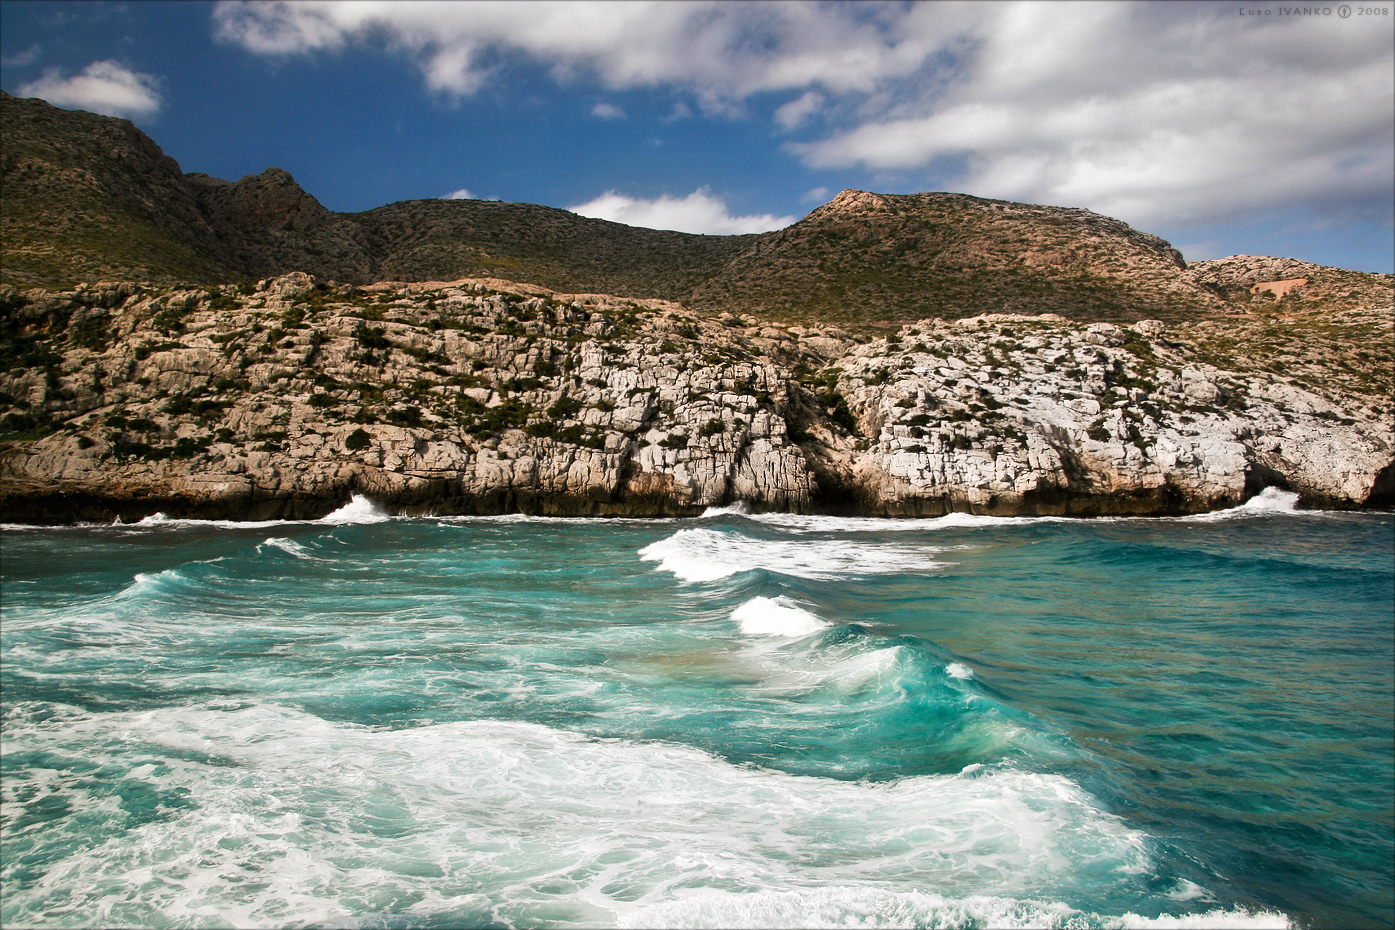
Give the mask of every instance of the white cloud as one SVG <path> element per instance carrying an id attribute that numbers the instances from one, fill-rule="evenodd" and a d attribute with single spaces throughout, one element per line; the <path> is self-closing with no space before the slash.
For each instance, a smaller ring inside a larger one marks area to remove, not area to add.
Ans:
<path id="1" fill-rule="evenodd" d="M 467 189 L 462 188 L 445 195 L 440 199 L 460 200 L 458 199 L 478 199 Z"/>
<path id="2" fill-rule="evenodd" d="M 591 114 L 600 118 L 608 120 L 621 119 L 627 118 L 624 110 L 618 106 L 604 102 L 596 104 L 591 110 Z"/>
<path id="3" fill-rule="evenodd" d="M 986 196 L 1085 207 L 1141 225 L 1212 222 L 1302 204 L 1321 212 L 1348 211 L 1366 201 L 1378 216 L 1389 211 L 1395 72 L 1389 24 L 1356 32 L 1337 20 L 1242 21 L 1211 6 L 1088 5 L 1030 4 L 994 7 L 995 16 L 974 27 L 976 51 L 943 94 L 886 111 L 818 142 L 788 147 L 812 166 L 823 168 L 858 166 L 876 171 L 915 171 L 960 160 L 966 167 L 951 177 L 952 188 Z"/>
<path id="4" fill-rule="evenodd" d="M 37 43 L 27 49 L 12 56 L 0 56 L 0 66 L 16 68 L 26 67 L 38 61 L 41 56 L 41 48 Z"/>
<path id="5" fill-rule="evenodd" d="M 794 222 L 796 218 L 792 216 L 777 217 L 772 214 L 733 216 L 724 202 L 710 194 L 707 188 L 700 188 L 682 199 L 666 195 L 648 200 L 630 197 L 611 191 L 586 203 L 567 208 L 572 212 L 588 217 L 604 219 L 633 226 L 717 235 L 753 233 L 782 228 Z"/>
<path id="6" fill-rule="evenodd" d="M 828 187 L 820 186 L 807 191 L 801 198 L 801 202 L 817 202 L 821 203 L 826 200 L 830 191 Z"/>
<path id="7" fill-rule="evenodd" d="M 789 130 L 798 126 L 821 109 L 826 99 L 823 95 L 815 91 L 808 91 L 798 98 L 779 107 L 774 114 L 776 122 L 784 129 Z"/>
<path id="8" fill-rule="evenodd" d="M 303 2 L 219 3 L 213 15 L 219 37 L 262 55 L 313 53 L 376 41 L 413 61 L 430 90 L 456 96 L 473 93 L 494 77 L 488 65 L 501 52 L 519 53 L 547 66 L 559 82 L 592 81 L 609 90 L 659 86 L 677 92 L 672 120 L 690 115 L 743 116 L 745 100 L 760 93 L 790 97 L 772 116 L 780 129 L 827 125 L 824 137 L 786 149 L 814 168 L 853 168 L 894 177 L 894 184 L 961 190 L 985 196 L 1088 207 L 1143 226 L 1230 220 L 1304 206 L 1328 218 L 1355 210 L 1389 221 L 1395 154 L 1391 114 L 1395 106 L 1395 18 L 1238 16 L 1234 7 L 1215 3 L 1069 2 L 922 3 L 564 2 L 443 3 L 375 0 L 308 0 Z"/>
<path id="9" fill-rule="evenodd" d="M 634 2 L 425 2 L 421 0 L 313 0 L 248 4 L 223 1 L 213 11 L 216 36 L 257 53 L 279 55 L 314 52 L 380 38 L 414 58 L 432 89 L 455 94 L 472 94 L 488 76 L 479 54 L 489 48 L 517 50 L 551 64 L 559 78 L 587 71 L 612 89 L 677 84 L 696 94 L 703 108 L 721 110 L 754 93 L 818 85 L 836 91 L 871 91 L 881 79 L 911 74 L 940 43 L 930 32 L 899 35 L 896 26 L 906 15 L 893 5 L 713 2 L 709 0 L 645 0 Z"/>
<path id="10" fill-rule="evenodd" d="M 160 109 L 162 102 L 156 78 L 151 75 L 133 71 L 113 60 L 93 62 L 80 73 L 66 78 L 56 69 L 48 70 L 38 79 L 20 86 L 16 92 L 18 96 L 43 98 L 55 106 L 73 107 L 117 117 L 137 117 L 154 115 Z"/>

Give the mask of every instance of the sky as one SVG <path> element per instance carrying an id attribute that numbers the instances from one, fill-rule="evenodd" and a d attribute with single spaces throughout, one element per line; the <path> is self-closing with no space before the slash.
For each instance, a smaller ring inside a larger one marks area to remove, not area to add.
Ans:
<path id="1" fill-rule="evenodd" d="M 1169 240 L 1191 262 L 1233 254 L 1275 255 L 1366 271 L 1395 272 L 1395 0 L 1315 6 L 1260 2 L 753 2 L 429 2 L 354 0 L 311 2 L 49 2 L 0 0 L 0 85 L 11 94 L 130 119 L 189 171 L 233 180 L 279 166 L 331 210 L 353 212 L 407 199 L 474 198 L 543 204 L 633 225 L 719 235 L 786 227 L 846 187 L 892 194 L 944 190 L 1006 200 L 1090 209 Z"/>

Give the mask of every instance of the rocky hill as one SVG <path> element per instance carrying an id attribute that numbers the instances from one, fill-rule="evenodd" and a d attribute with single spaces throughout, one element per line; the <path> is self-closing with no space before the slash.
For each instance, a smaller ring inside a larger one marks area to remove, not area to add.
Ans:
<path id="1" fill-rule="evenodd" d="M 1341 271 L 1281 259 L 1225 260 L 1189 266 L 1167 242 L 1086 210 L 1018 204 L 947 193 L 889 195 L 847 190 L 787 229 L 758 235 L 712 236 L 634 228 L 538 205 L 436 200 L 396 203 L 354 215 L 330 212 L 279 168 L 233 182 L 187 173 L 129 122 L 0 94 L 0 124 L 3 128 L 3 282 L 15 287 L 68 288 L 101 280 L 127 280 L 170 286 L 246 283 L 296 270 L 344 284 L 498 277 L 564 292 L 679 301 L 696 311 L 741 313 L 779 322 L 834 323 L 853 332 L 875 332 L 928 317 L 952 319 L 991 313 L 1052 313 L 1080 321 L 1188 320 L 1282 302 L 1281 310 L 1334 312 L 1388 304 L 1393 276 Z M 1307 279 L 1301 286 L 1252 293 L 1252 287 L 1287 277 Z"/>
<path id="2" fill-rule="evenodd" d="M 3 95 L 3 282 L 0 286 L 0 521 L 58 522 L 168 515 L 239 518 L 320 517 L 360 491 L 401 512 L 680 515 L 742 500 L 760 509 L 896 515 L 1190 513 L 1234 505 L 1271 484 L 1295 489 L 1305 505 L 1350 508 L 1395 503 L 1395 277 L 1242 255 L 1188 265 L 1168 243 L 1092 212 L 937 193 L 892 196 L 847 190 L 788 229 L 754 236 L 705 236 L 633 228 L 536 205 L 434 200 L 393 204 L 355 215 L 331 212 L 277 168 L 233 182 L 185 172 L 130 123 Z"/>
<path id="3" fill-rule="evenodd" d="M 8 522 L 132 519 L 152 515 L 253 518 L 322 516 L 362 492 L 397 512 L 680 515 L 742 500 L 759 509 L 895 515 L 1187 513 L 1234 505 L 1269 485 L 1290 487 L 1310 506 L 1390 506 L 1395 488 L 1392 323 L 1388 308 L 1335 323 L 1326 318 L 1080 324 L 1052 314 L 921 321 L 879 338 L 700 313 L 667 301 L 566 294 L 493 279 L 341 287 L 293 274 L 235 288 L 172 289 L 119 283 L 65 291 L 6 291 L 0 384 L 0 511 Z"/>

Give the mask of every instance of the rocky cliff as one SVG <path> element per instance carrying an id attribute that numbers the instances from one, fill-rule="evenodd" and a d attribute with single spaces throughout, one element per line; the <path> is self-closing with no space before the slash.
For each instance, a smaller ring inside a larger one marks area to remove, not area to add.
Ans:
<path id="1" fill-rule="evenodd" d="M 176 288 L 104 283 L 63 292 L 5 289 L 0 386 L 0 511 L 9 522 L 131 519 L 154 513 L 225 518 L 315 517 L 328 513 L 359 491 L 400 512 L 679 515 L 741 500 L 759 509 L 880 514 L 1156 514 L 1196 512 L 1235 504 L 1267 485 L 1289 486 L 1310 506 L 1390 506 L 1395 478 L 1390 310 L 1347 315 L 1255 316 L 1191 322 L 1081 323 L 1048 314 L 919 321 L 880 338 L 703 313 L 663 300 L 568 294 L 495 279 L 338 286 L 296 273 L 234 288 Z"/>

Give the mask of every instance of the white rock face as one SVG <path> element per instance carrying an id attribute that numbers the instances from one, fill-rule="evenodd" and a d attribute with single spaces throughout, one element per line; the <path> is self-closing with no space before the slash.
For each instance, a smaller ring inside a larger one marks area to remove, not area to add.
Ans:
<path id="1" fill-rule="evenodd" d="M 1387 501 L 1395 453 L 1388 397 L 1291 378 L 1281 370 L 1231 370 L 1215 365 L 1216 323 L 1075 324 L 1056 316 L 996 315 L 952 322 L 927 320 L 861 343 L 842 332 L 700 319 L 674 303 L 559 293 L 483 280 L 339 289 L 289 274 L 230 299 L 199 291 L 149 294 L 129 285 L 61 295 L 26 294 L 35 334 L 53 312 L 106 324 L 109 337 L 79 345 L 56 330 L 46 338 L 58 363 L 0 373 L 7 438 L 0 442 L 0 502 L 11 519 L 50 520 L 137 516 L 149 511 L 249 518 L 323 515 L 359 491 L 400 512 L 683 515 L 742 500 L 758 509 L 935 515 L 957 510 L 1001 514 L 1180 513 L 1232 506 L 1270 484 L 1288 485 L 1312 506 L 1355 507 Z"/>

